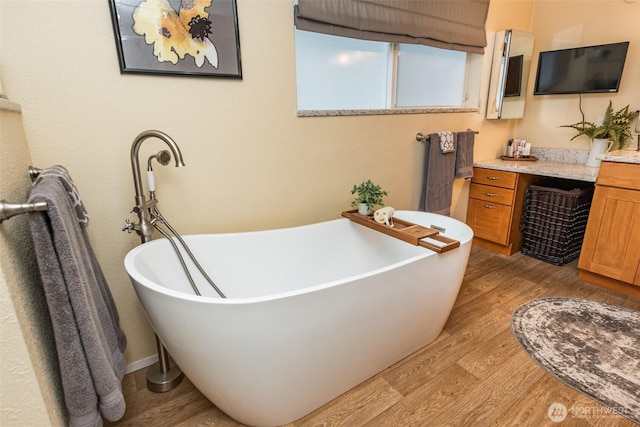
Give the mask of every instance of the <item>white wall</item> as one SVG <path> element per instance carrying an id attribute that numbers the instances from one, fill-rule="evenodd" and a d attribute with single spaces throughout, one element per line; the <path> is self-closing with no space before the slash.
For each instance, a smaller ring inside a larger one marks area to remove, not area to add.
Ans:
<path id="1" fill-rule="evenodd" d="M 3 427 L 28 425 L 37 426 L 64 424 L 60 392 L 58 363 L 52 336 L 52 329 L 44 294 L 38 273 L 26 216 L 17 216 L 3 222 L 0 226 L 0 403 L 0 423 Z M 31 159 L 24 133 L 19 106 L 0 98 L 0 199 L 20 204 L 25 200 L 30 184 L 28 169 Z"/>
<path id="2" fill-rule="evenodd" d="M 536 146 L 589 150 L 589 141 L 587 137 L 582 137 L 569 141 L 575 134 L 574 130 L 558 126 L 580 122 L 582 118 L 579 108 L 579 95 L 557 95 L 533 96 L 532 93 L 538 59 L 538 52 L 542 51 L 625 41 L 631 41 L 626 61 L 619 92 L 614 94 L 582 94 L 582 108 L 585 114 L 585 120 L 593 122 L 603 115 L 610 99 L 616 111 L 628 105 L 633 110 L 640 109 L 640 3 L 621 0 L 610 1 L 537 1 L 535 5 L 532 26 L 532 30 L 536 37 L 534 48 L 534 55 L 524 118 L 518 125 L 517 132 L 519 137 L 524 138 Z"/>

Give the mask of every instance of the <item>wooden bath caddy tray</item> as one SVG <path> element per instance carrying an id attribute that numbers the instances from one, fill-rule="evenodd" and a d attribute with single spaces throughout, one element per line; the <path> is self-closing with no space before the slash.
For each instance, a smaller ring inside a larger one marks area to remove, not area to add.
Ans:
<path id="1" fill-rule="evenodd" d="M 365 216 L 358 213 L 356 210 L 342 212 L 342 216 L 349 219 L 354 222 L 399 239 L 417 246 L 421 246 L 439 253 L 445 252 L 460 246 L 459 241 L 440 235 L 438 230 L 419 225 L 397 218 L 393 218 L 394 226 L 392 227 L 376 222 L 372 216 Z M 430 240 L 422 240 L 426 238 Z"/>

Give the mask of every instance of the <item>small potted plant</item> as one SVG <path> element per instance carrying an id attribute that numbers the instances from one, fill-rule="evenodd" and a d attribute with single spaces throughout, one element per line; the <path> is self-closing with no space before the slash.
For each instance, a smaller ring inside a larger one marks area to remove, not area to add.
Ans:
<path id="1" fill-rule="evenodd" d="M 356 199 L 351 204 L 352 207 L 358 207 L 358 212 L 363 215 L 370 215 L 375 205 L 384 206 L 383 197 L 387 196 L 388 192 L 384 190 L 378 185 L 374 184 L 370 179 L 365 182 L 362 182 L 359 186 L 354 185 L 351 194 L 357 194 Z"/>
<path id="2" fill-rule="evenodd" d="M 639 111 L 629 111 L 629 105 L 619 110 L 614 112 L 611 99 L 605 111 L 602 123 L 598 125 L 592 122 L 582 121 L 574 124 L 560 126 L 574 129 L 577 133 L 570 139 L 572 140 L 582 135 L 588 136 L 591 140 L 603 139 L 612 141 L 614 147 L 618 149 L 623 149 L 628 141 L 632 136 L 630 127 L 632 122 L 638 117 Z"/>

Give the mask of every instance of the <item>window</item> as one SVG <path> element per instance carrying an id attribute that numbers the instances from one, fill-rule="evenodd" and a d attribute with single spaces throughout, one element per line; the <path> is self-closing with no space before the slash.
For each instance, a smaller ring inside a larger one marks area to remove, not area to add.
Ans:
<path id="1" fill-rule="evenodd" d="M 356 39 L 323 34 L 295 29 L 297 95 L 299 115 L 305 115 L 303 111 L 332 110 L 365 110 L 365 114 L 375 114 L 378 109 L 393 113 L 413 112 L 417 109 L 431 111 L 478 110 L 482 55 L 413 44 L 397 44 Z"/>
<path id="2" fill-rule="evenodd" d="M 466 66 L 466 53 L 452 50 L 446 50 L 420 45 L 399 45 L 398 54 L 398 66 L 396 88 L 396 107 L 442 106 L 455 107 L 462 107 L 464 99 L 464 81 Z"/>

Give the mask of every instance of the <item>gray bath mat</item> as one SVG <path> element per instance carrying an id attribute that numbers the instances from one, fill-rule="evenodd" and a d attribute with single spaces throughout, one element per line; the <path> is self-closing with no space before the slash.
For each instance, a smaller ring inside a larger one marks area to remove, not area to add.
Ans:
<path id="1" fill-rule="evenodd" d="M 635 422 L 640 424 L 640 312 L 627 308 L 586 300 L 571 298 L 543 298 L 530 301 L 517 308 L 511 317 L 511 329 L 517 341 L 529 356 L 554 377 L 587 396 Z"/>

